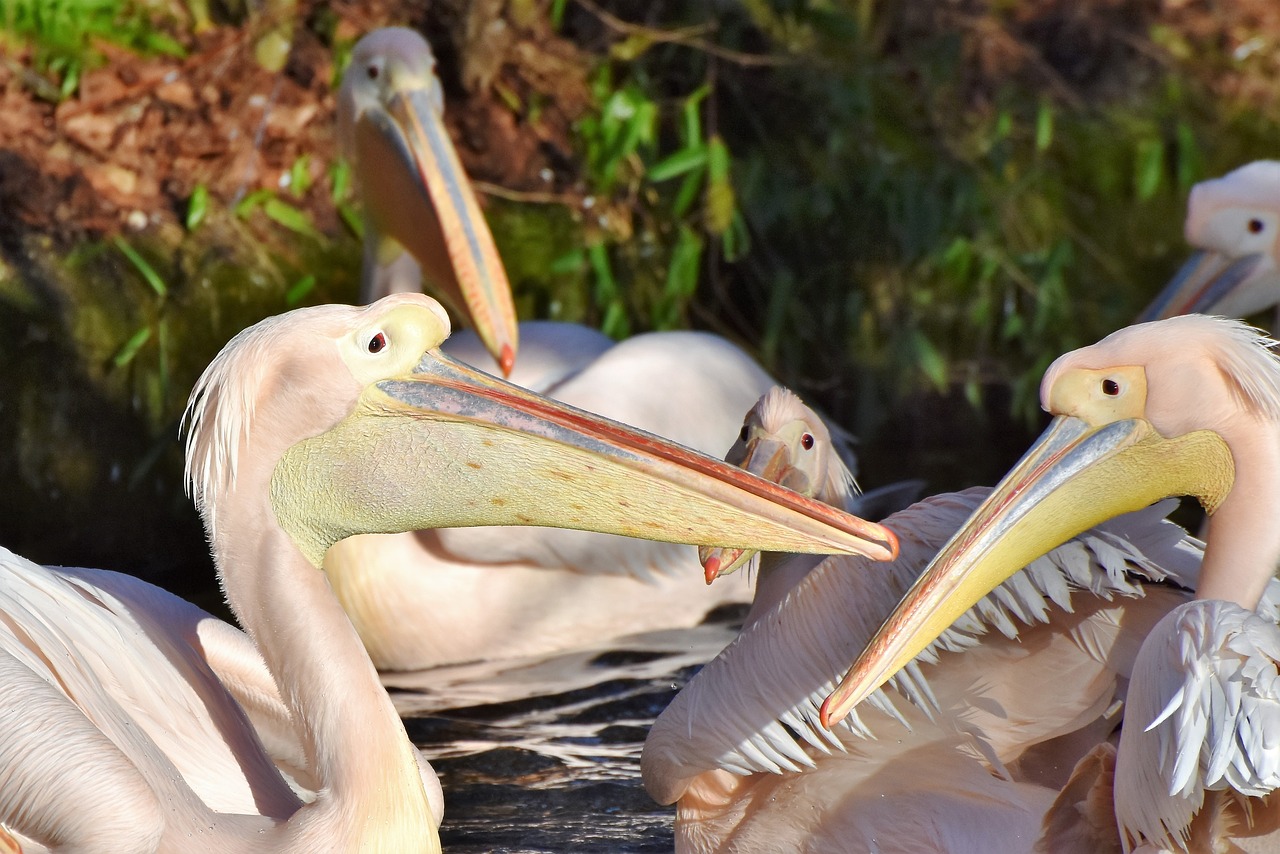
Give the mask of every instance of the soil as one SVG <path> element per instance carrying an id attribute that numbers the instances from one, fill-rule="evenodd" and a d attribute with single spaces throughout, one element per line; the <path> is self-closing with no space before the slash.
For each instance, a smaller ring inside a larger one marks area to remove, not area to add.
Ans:
<path id="1" fill-rule="evenodd" d="M 40 232 L 67 247 L 76 240 L 183 221 L 192 192 L 201 185 L 214 200 L 230 207 L 257 189 L 284 189 L 297 159 L 308 154 L 309 190 L 289 202 L 304 209 L 321 232 L 332 233 L 340 227 L 332 200 L 329 167 L 337 158 L 334 134 L 335 84 L 334 51 L 311 26 L 299 23 L 283 72 L 268 71 L 255 60 L 255 28 L 221 26 L 191 38 L 186 58 L 143 57 L 104 42 L 94 45 L 106 63 L 84 74 L 75 97 L 56 104 L 42 96 L 57 88 L 36 71 L 30 51 L 0 58 L 0 211 L 0 241 L 11 247 L 15 234 Z M 535 22 L 523 29 L 504 24 L 500 37 L 488 39 L 488 68 L 459 69 L 444 60 L 458 52 L 446 39 L 436 38 L 446 92 L 446 120 L 472 178 L 513 191 L 546 191 L 571 180 L 570 123 L 587 108 L 586 63 L 577 49 Z M 392 4 L 324 5 L 333 42 L 347 45 L 374 27 L 413 21 L 414 15 Z M 527 120 L 499 97 L 540 105 L 536 121 Z M 430 25 L 447 26 L 447 8 L 441 5 Z M 470 73 L 474 94 L 462 86 L 461 70 Z"/>

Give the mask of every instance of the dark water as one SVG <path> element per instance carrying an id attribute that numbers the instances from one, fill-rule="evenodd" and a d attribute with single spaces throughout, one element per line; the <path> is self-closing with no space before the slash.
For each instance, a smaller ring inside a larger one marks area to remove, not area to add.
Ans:
<path id="1" fill-rule="evenodd" d="M 671 852 L 674 809 L 654 804 L 640 782 L 640 753 L 648 727 L 679 689 L 735 635 L 742 612 L 720 611 L 700 627 L 630 636 L 587 649 L 550 658 L 470 665 L 413 674 L 390 674 L 384 679 L 413 739 L 440 774 L 447 804 L 440 837 L 447 852 Z"/>

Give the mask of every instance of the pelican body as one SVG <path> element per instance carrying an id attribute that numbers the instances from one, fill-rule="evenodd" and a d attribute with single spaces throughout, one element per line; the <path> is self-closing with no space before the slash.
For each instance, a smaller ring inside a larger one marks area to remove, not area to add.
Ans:
<path id="1" fill-rule="evenodd" d="M 940 553 L 875 635 L 824 708 L 824 721 L 835 722 L 948 624 L 952 618 L 1024 562 L 1087 525 L 1169 495 L 1194 495 L 1210 514 L 1209 532 L 1194 599 L 1173 610 L 1149 631 L 1135 664 L 1123 731 L 1114 759 L 1114 817 L 1125 851 L 1148 845 L 1177 852 L 1280 845 L 1272 833 L 1280 823 L 1271 794 L 1280 783 L 1280 681 L 1276 680 L 1280 646 L 1273 573 L 1280 557 L 1280 530 L 1273 521 L 1280 490 L 1280 366 L 1271 341 L 1238 321 L 1191 315 L 1131 327 L 1055 361 L 1040 386 L 1043 406 L 1056 417 L 1045 433 Z"/>
<path id="2" fill-rule="evenodd" d="M 320 565 L 332 544 L 353 534 L 476 524 L 574 525 L 619 534 L 686 539 L 732 547 L 858 550 L 888 558 L 895 547 L 888 531 L 669 443 L 541 398 L 452 361 L 438 351 L 450 327 L 441 305 L 422 295 L 398 295 L 364 308 L 322 305 L 271 318 L 237 335 L 205 371 L 188 405 L 187 473 L 210 542 L 219 581 L 243 634 L 153 587 L 111 573 L 44 569 L 5 552 L 0 555 L 0 712 L 0 758 L 6 780 L 0 790 L 0 842 L 29 851 L 437 852 L 441 805 L 436 778 L 414 748 Z"/>
<path id="3" fill-rule="evenodd" d="M 1082 832 L 1076 790 L 1092 783 L 1072 773 L 1116 727 L 1136 651 L 1150 626 L 1188 597 L 1200 556 L 1199 545 L 1162 517 L 1169 507 L 1154 508 L 1087 533 L 1032 564 L 965 614 L 963 620 L 858 710 L 828 731 L 820 723 L 820 703 L 834 685 L 833 669 L 864 644 L 928 561 L 988 493 L 978 489 L 930 498 L 885 520 L 900 535 L 900 557 L 880 567 L 849 559 L 763 553 L 760 557 L 756 598 L 739 637 L 690 681 L 654 724 L 641 757 L 644 782 L 657 801 L 677 804 L 677 852 L 803 851 L 958 852 L 1104 851 L 1117 834 Z M 836 505 L 848 499 L 848 474 L 831 450 L 820 419 L 789 392 L 775 388 L 750 412 L 728 459 Z M 741 564 L 747 552 L 714 548 L 702 550 L 709 579 Z M 1077 817 L 1046 826 L 1045 818 Z"/>

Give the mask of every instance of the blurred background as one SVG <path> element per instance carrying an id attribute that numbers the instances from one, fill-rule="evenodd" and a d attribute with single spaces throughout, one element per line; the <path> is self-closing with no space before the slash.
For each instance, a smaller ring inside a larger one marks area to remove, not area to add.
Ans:
<path id="1" fill-rule="evenodd" d="M 617 336 L 685 326 L 719 332 L 751 350 L 777 377 L 858 435 L 863 485 L 923 476 L 933 491 L 995 481 L 1040 428 L 1036 386 L 1049 360 L 1131 321 L 1187 254 L 1180 225 L 1192 183 L 1280 151 L 1280 5 L 1271 0 L 741 0 L 737 2 L 565 0 L 311 2 L 292 0 L 0 0 L 0 543 L 36 561 L 127 570 L 216 608 L 212 572 L 198 521 L 183 492 L 178 424 L 191 384 L 221 345 L 246 324 L 299 305 L 355 300 L 361 242 L 350 178 L 334 147 L 334 90 L 354 41 L 379 25 L 406 24 L 428 35 L 440 62 L 449 128 L 478 190 L 514 287 L 521 317 L 586 322 Z"/>

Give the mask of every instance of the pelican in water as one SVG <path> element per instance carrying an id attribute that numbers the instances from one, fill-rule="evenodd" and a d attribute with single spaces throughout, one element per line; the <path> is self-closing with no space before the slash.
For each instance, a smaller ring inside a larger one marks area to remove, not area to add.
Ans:
<path id="1" fill-rule="evenodd" d="M 331 551 L 325 568 L 379 670 L 404 671 L 488 659 L 542 655 L 633 632 L 695 625 L 719 605 L 750 602 L 751 586 L 742 578 L 692 591 L 686 579 L 698 566 L 694 548 L 576 531 L 474 528 L 348 539 Z M 392 28 L 369 33 L 357 45 L 342 85 L 338 111 L 343 144 L 361 184 L 367 223 L 365 295 L 372 297 L 397 289 L 418 290 L 417 273 L 397 280 L 384 265 L 402 246 L 423 265 L 429 286 L 449 277 L 429 274 L 433 265 L 457 264 L 462 285 L 481 280 L 464 272 L 475 267 L 497 271 L 484 277 L 483 302 L 497 303 L 498 289 L 510 295 L 486 225 L 474 203 L 465 177 L 457 163 L 440 120 L 440 88 L 430 47 L 415 31 Z M 505 315 L 495 310 L 472 314 L 479 337 L 463 331 L 444 345 L 452 356 L 532 390 L 719 457 L 741 427 L 741 416 L 775 381 L 741 349 L 714 334 L 686 331 L 644 334 L 616 344 L 597 330 L 570 323 L 528 322 L 519 325 L 520 355 L 513 367 L 491 343 L 504 339 L 500 327 L 486 334 L 486 320 Z M 424 222 L 429 231 L 472 235 L 485 250 L 471 260 L 412 239 Z M 433 605 L 443 598 L 468 605 L 442 614 Z"/>
<path id="2" fill-rule="evenodd" d="M 1075 810 L 1075 789 L 1061 793 L 1078 761 L 1116 728 L 1134 655 L 1147 630 L 1188 595 L 1200 557 L 1199 545 L 1154 507 L 1094 529 L 1038 560 L 971 609 L 960 623 L 853 714 L 826 731 L 819 723 L 819 705 L 834 685 L 835 668 L 859 650 L 934 553 L 988 493 L 984 488 L 930 498 L 884 520 L 900 536 L 900 557 L 879 567 L 860 560 L 765 553 L 759 557 L 757 596 L 739 637 L 692 680 L 655 722 L 643 750 L 642 769 L 646 788 L 659 803 L 677 803 L 676 836 L 678 852 L 805 851 L 956 852 L 1060 852 L 1081 823 L 1044 827 L 1045 814 Z M 792 394 L 776 388 L 751 411 L 728 460 L 837 506 L 847 497 L 848 475 L 830 449 L 821 420 Z M 704 548 L 708 578 L 741 566 L 750 552 Z"/>
<path id="3" fill-rule="evenodd" d="M 1087 526 L 1169 495 L 1195 496 L 1210 514 L 1209 533 L 1194 600 L 1179 605 L 1149 631 L 1134 666 L 1122 733 L 1114 758 L 1114 818 L 1126 851 L 1144 845 L 1173 851 L 1274 850 L 1278 839 L 1249 839 L 1280 827 L 1274 790 L 1280 783 L 1280 641 L 1273 574 L 1280 558 L 1280 528 L 1274 524 L 1274 508 L 1280 497 L 1280 364 L 1271 341 L 1238 321 L 1192 315 L 1130 327 L 1056 360 L 1042 380 L 1041 401 L 1055 419 L 1044 434 L 940 553 L 876 634 L 824 708 L 824 721 L 834 724 L 968 607 L 1022 564 Z"/>
<path id="4" fill-rule="evenodd" d="M 446 313 L 431 298 L 406 293 L 363 308 L 321 305 L 266 320 L 236 336 L 201 376 L 188 407 L 187 476 L 207 531 L 222 589 L 245 634 L 148 584 L 113 573 L 40 567 L 7 552 L 0 553 L 0 768 L 0 844 L 26 851 L 297 851 L 436 852 L 441 805 L 437 781 L 412 745 L 359 640 L 319 567 L 329 546 L 350 534 L 472 524 L 564 524 L 625 534 L 753 547 L 854 551 L 887 558 L 895 546 L 888 531 L 669 443 L 538 397 L 446 358 L 438 349 L 450 329 Z"/>
<path id="5" fill-rule="evenodd" d="M 1280 303 L 1280 161 L 1257 161 L 1241 167 L 1224 176 L 1199 183 L 1191 190 L 1185 225 L 1186 241 L 1197 250 L 1140 317 L 1141 322 L 1194 313 L 1241 317 L 1251 316 Z"/>

